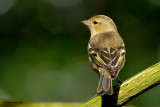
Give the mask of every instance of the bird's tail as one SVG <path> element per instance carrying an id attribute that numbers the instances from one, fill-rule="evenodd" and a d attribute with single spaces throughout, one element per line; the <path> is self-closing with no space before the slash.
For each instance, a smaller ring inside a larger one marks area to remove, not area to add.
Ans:
<path id="1" fill-rule="evenodd" d="M 110 75 L 109 75 L 107 71 L 104 72 L 100 74 L 100 78 L 97 90 L 97 96 L 101 96 L 105 94 L 110 95 L 114 94 L 113 93 L 112 83 L 112 79 Z"/>

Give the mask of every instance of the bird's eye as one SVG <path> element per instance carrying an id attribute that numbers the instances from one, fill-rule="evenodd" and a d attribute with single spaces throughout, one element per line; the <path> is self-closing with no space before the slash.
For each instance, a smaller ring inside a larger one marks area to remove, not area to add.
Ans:
<path id="1" fill-rule="evenodd" d="M 94 25 L 95 24 L 99 23 L 97 21 L 93 21 Z"/>

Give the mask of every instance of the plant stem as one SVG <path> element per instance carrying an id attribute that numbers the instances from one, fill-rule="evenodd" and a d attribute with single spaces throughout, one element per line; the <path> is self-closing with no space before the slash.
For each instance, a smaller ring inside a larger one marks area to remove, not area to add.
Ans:
<path id="1" fill-rule="evenodd" d="M 128 102 L 134 98 L 149 90 L 154 87 L 160 84 L 160 62 L 156 64 L 139 73 L 132 77 L 122 83 L 120 89 L 118 97 L 118 104 L 117 104 L 119 107 L 126 104 Z M 86 107 L 84 106 L 89 107 L 101 107 L 102 103 L 102 99 L 99 95 L 98 97 L 96 97 L 87 102 L 82 105 L 80 106 L 82 107 Z"/>

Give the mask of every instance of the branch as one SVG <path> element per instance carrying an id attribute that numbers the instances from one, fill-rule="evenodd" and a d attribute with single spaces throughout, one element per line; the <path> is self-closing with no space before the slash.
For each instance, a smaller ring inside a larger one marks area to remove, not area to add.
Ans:
<path id="1" fill-rule="evenodd" d="M 118 106 L 120 106 L 124 105 L 131 100 L 136 97 L 143 93 L 160 84 L 160 62 L 156 64 L 139 73 L 127 80 L 122 83 L 120 89 L 118 99 Z M 91 107 L 101 106 L 102 100 L 100 96 L 99 96 L 97 97 L 96 97 L 92 99 L 86 103 L 80 106 L 82 107 L 86 107 L 84 106 Z"/>

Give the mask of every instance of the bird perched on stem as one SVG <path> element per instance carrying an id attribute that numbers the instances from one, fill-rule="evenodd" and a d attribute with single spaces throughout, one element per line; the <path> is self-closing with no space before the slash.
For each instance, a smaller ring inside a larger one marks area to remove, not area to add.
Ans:
<path id="1" fill-rule="evenodd" d="M 88 51 L 89 59 L 91 66 L 100 76 L 100 78 L 97 90 L 97 95 L 100 96 L 105 95 L 103 94 L 112 95 L 113 93 L 112 80 L 115 80 L 118 75 L 120 70 L 121 70 L 124 65 L 125 61 L 125 48 L 124 43 L 117 30 L 117 28 L 115 24 L 112 19 L 107 16 L 103 15 L 97 15 L 87 20 L 82 21 L 82 23 L 83 23 L 89 27 L 91 34 L 91 36 L 88 45 Z"/>

